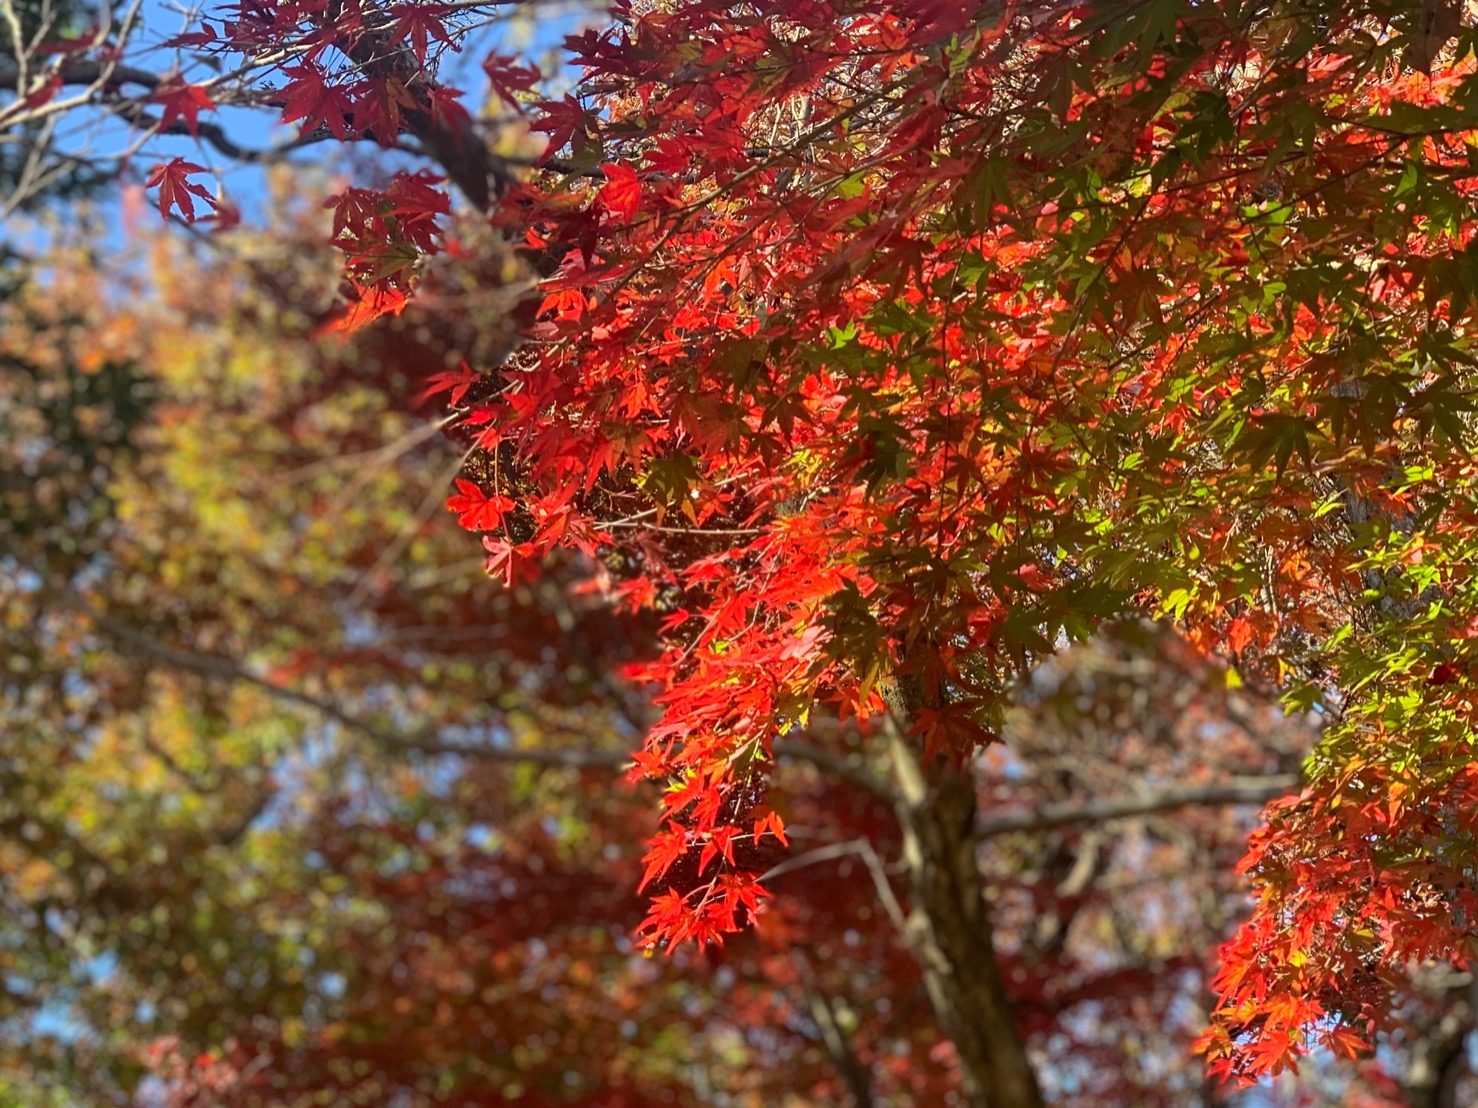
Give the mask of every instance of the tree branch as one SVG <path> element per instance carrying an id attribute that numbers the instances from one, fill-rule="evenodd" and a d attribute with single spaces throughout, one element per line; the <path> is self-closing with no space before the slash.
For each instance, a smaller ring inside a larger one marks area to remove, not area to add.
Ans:
<path id="1" fill-rule="evenodd" d="M 796 948 L 795 958 L 810 1013 L 833 1064 L 851 1094 L 854 1108 L 874 1108 L 868 1069 L 856 1054 L 832 1003 L 823 991 L 804 949 Z"/>
<path id="2" fill-rule="evenodd" d="M 164 78 L 152 72 L 116 63 L 87 59 L 67 60 L 46 72 L 59 78 L 64 86 L 87 86 L 101 83 L 108 88 L 129 84 L 137 85 L 151 91 L 164 83 Z M 14 89 L 21 77 L 21 70 L 15 58 L 0 57 L 0 86 Z"/>
<path id="3" fill-rule="evenodd" d="M 977 834 L 984 838 L 1019 832 L 1043 831 L 1076 824 L 1098 823 L 1195 806 L 1265 803 L 1294 791 L 1302 783 L 1295 773 L 1259 777 L 1237 778 L 1204 786 L 1170 789 L 1127 797 L 1118 797 L 1080 803 L 1070 802 L 1043 805 L 1023 812 L 982 819 L 977 824 Z"/>
<path id="4" fill-rule="evenodd" d="M 168 78 L 147 70 L 105 61 L 81 58 L 67 60 L 45 72 L 64 86 L 88 87 L 79 102 L 94 101 L 137 127 L 161 134 L 184 135 L 203 141 L 228 158 L 245 163 L 267 163 L 332 137 L 326 127 L 305 133 L 279 147 L 259 149 L 239 145 L 220 123 L 198 119 L 191 127 L 178 120 L 163 128 L 147 110 L 149 95 L 166 84 Z M 406 112 L 406 122 L 421 145 L 414 153 L 435 161 L 479 209 L 485 209 L 494 194 L 501 195 L 513 180 L 510 160 L 489 150 L 476 129 L 453 133 L 420 108 Z M 19 86 L 29 77 L 17 60 L 0 57 L 0 89 L 15 89 L 22 96 L 27 90 Z M 16 127 L 52 110 L 50 101 L 36 106 L 34 110 L 0 115 L 4 128 Z M 132 85 L 144 90 L 141 97 L 121 94 L 122 87 Z M 374 135 L 357 133 L 356 140 L 375 141 Z M 20 107 L 19 99 L 8 107 Z"/>
<path id="5" fill-rule="evenodd" d="M 436 755 L 454 755 L 482 760 L 571 768 L 620 769 L 632 763 L 631 751 L 609 749 L 496 747 L 447 741 L 432 727 L 403 735 L 350 712 L 331 699 L 297 689 L 254 672 L 230 657 L 180 649 L 100 610 L 72 590 L 43 583 L 39 595 L 85 616 L 103 634 L 168 667 L 207 678 L 251 685 L 281 701 L 309 709 L 386 748 Z M 1023 812 L 977 820 L 976 834 L 983 838 L 1019 832 L 1045 831 L 1069 825 L 1099 823 L 1194 806 L 1264 803 L 1295 790 L 1301 781 L 1296 774 L 1231 779 L 1207 785 L 1078 803 L 1067 802 L 1044 805 Z M 847 755 L 797 739 L 779 738 L 772 745 L 776 757 L 806 762 L 860 787 L 883 801 L 896 802 L 895 792 Z M 0 537 L 0 549 L 38 577 L 45 578 L 13 546 Z"/>
<path id="6" fill-rule="evenodd" d="M 618 770 L 632 765 L 632 752 L 616 749 L 500 747 L 449 742 L 432 727 L 404 735 L 350 712 L 331 699 L 303 691 L 254 672 L 232 658 L 177 648 L 132 625 L 99 610 L 73 590 L 42 583 L 39 596 L 83 615 L 104 635 L 170 668 L 210 679 L 250 685 L 283 702 L 310 709 L 341 726 L 388 749 L 438 755 L 453 755 L 481 760 L 557 767 Z M 845 756 L 796 740 L 778 739 L 773 748 L 777 757 L 809 762 L 885 797 L 887 790 L 861 768 L 849 762 Z M 0 536 L 0 551 L 11 555 L 23 567 L 43 578 L 14 548 Z"/>
<path id="7" fill-rule="evenodd" d="M 283 702 L 307 708 L 353 732 L 387 748 L 435 754 L 451 754 L 483 760 L 579 768 L 618 768 L 631 764 L 630 752 L 619 750 L 566 749 L 475 746 L 444 741 L 434 729 L 426 728 L 405 736 L 347 710 L 333 700 L 297 689 L 254 672 L 232 658 L 177 648 L 132 625 L 99 610 L 74 591 L 45 583 L 43 574 L 43 583 L 38 591 L 41 598 L 83 615 L 105 636 L 169 668 L 215 680 L 250 685 Z M 0 548 L 33 574 L 37 572 L 1 537 Z"/>
<path id="8" fill-rule="evenodd" d="M 148 656 L 172 668 L 211 678 L 251 685 L 281 701 L 305 707 L 383 747 L 439 755 L 450 754 L 478 759 L 571 768 L 618 768 L 631 764 L 630 752 L 620 750 L 498 747 L 447 742 L 433 729 L 423 729 L 406 736 L 350 712 L 332 700 L 308 693 L 257 674 L 232 659 L 221 656 L 182 650 L 165 643 L 123 621 L 95 610 L 83 599 L 52 588 L 46 592 L 86 616 L 109 637 L 136 648 Z"/>

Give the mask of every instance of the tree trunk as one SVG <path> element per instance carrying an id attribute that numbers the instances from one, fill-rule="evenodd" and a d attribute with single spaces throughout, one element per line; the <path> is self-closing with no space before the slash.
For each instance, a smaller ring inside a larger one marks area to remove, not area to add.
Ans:
<path id="1" fill-rule="evenodd" d="M 1429 1021 L 1418 1020 L 1407 1029 L 1411 1039 L 1411 1058 L 1402 1082 L 1404 1098 L 1412 1108 L 1459 1108 L 1459 1085 L 1470 1072 L 1467 1045 L 1478 1021 L 1478 978 L 1469 972 L 1456 972 L 1450 966 L 1439 966 L 1419 968 L 1412 981 L 1419 992 L 1425 993 L 1438 1006 L 1438 1014 Z"/>
<path id="2" fill-rule="evenodd" d="M 943 1028 L 958 1049 L 965 1095 L 976 1108 L 1042 1108 L 1042 1097 L 1007 997 L 994 950 L 976 855 L 976 797 L 969 774 L 940 762 L 925 768 L 895 719 L 888 736 L 899 790 L 897 809 L 904 836 L 904 855 L 912 883 L 908 938 L 922 966 L 928 994 Z"/>

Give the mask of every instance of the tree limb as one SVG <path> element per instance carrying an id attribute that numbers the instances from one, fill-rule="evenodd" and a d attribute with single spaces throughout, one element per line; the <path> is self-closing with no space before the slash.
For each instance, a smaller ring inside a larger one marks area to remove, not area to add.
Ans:
<path id="1" fill-rule="evenodd" d="M 1197 787 L 1175 788 L 1126 797 L 1117 797 L 1085 802 L 1066 802 L 1044 805 L 1023 812 L 981 819 L 977 824 L 977 834 L 983 838 L 1019 832 L 1045 831 L 1075 824 L 1091 824 L 1197 806 L 1264 803 L 1285 795 L 1298 788 L 1302 780 L 1295 773 L 1257 777 L 1238 778 Z"/>
<path id="2" fill-rule="evenodd" d="M 169 667 L 207 678 L 252 685 L 281 701 L 310 709 L 385 748 L 554 767 L 618 769 L 631 765 L 630 751 L 612 749 L 495 747 L 446 741 L 433 727 L 403 735 L 350 712 L 331 699 L 300 690 L 255 672 L 230 657 L 180 649 L 100 610 L 72 590 L 43 583 L 41 596 L 83 615 L 104 634 Z M 1043 805 L 1027 811 L 977 820 L 974 831 L 981 839 L 1019 832 L 1043 831 L 1076 824 L 1093 824 L 1195 806 L 1263 803 L 1293 791 L 1300 783 L 1297 775 L 1287 774 L 1232 779 L 1207 785 L 1078 803 L 1070 802 Z M 778 738 L 772 746 L 777 757 L 807 762 L 861 787 L 879 799 L 892 803 L 898 799 L 892 790 L 847 755 L 794 738 Z M 42 577 L 13 546 L 0 538 L 0 547 L 21 565 Z"/>
<path id="3" fill-rule="evenodd" d="M 164 83 L 164 78 L 150 71 L 116 63 L 89 59 L 70 59 L 49 70 L 49 74 L 58 77 L 64 86 L 87 86 L 101 83 L 106 87 L 121 86 L 127 84 L 137 85 L 151 91 Z M 16 59 L 0 56 L 0 86 L 14 88 L 21 79 L 21 69 Z"/>
<path id="4" fill-rule="evenodd" d="M 810 1013 L 833 1064 L 851 1094 L 854 1108 L 874 1108 L 868 1069 L 854 1051 L 844 1028 L 831 1001 L 823 991 L 815 973 L 803 949 L 797 948 L 795 958 Z"/>
<path id="5" fill-rule="evenodd" d="M 621 769 L 632 765 L 632 752 L 618 749 L 503 747 L 452 742 L 443 738 L 434 727 L 402 734 L 348 711 L 331 699 L 303 691 L 254 672 L 230 657 L 181 649 L 167 643 L 125 621 L 102 612 L 73 590 L 44 583 L 38 591 L 41 597 L 85 616 L 105 636 L 171 668 L 210 679 L 250 685 L 285 703 L 307 708 L 384 748 L 438 755 L 454 755 L 473 759 L 564 768 Z M 773 748 L 777 757 L 809 762 L 885 797 L 887 789 L 844 756 L 798 740 L 777 739 Z M 32 572 L 37 572 L 1 537 L 0 548 Z"/>
<path id="6" fill-rule="evenodd" d="M 48 77 L 68 86 L 89 88 L 80 101 L 92 100 L 138 127 L 162 134 L 185 135 L 207 143 L 228 158 L 245 163 L 263 163 L 279 159 L 299 149 L 332 137 L 326 127 L 305 133 L 277 148 L 257 149 L 239 145 L 222 125 L 209 120 L 199 120 L 188 126 L 178 119 L 165 128 L 147 110 L 147 97 L 166 84 L 169 78 L 145 69 L 86 58 L 68 59 L 46 71 Z M 408 108 L 405 118 L 411 132 L 421 143 L 417 153 L 435 161 L 480 210 L 486 208 L 494 195 L 501 195 L 512 183 L 511 161 L 489 150 L 475 128 L 455 132 L 433 119 L 427 110 Z M 0 57 L 0 89 L 14 88 L 23 95 L 27 90 L 19 86 L 30 78 L 16 59 Z M 14 128 L 52 109 L 48 102 L 33 110 L 1 115 L 4 128 Z M 119 95 L 124 86 L 135 86 L 144 91 L 141 97 Z M 371 134 L 358 134 L 357 140 L 376 141 Z M 23 107 L 18 101 L 10 107 Z"/>
<path id="7" fill-rule="evenodd" d="M 251 685 L 284 702 L 307 708 L 387 749 L 411 750 L 429 754 L 450 754 L 477 759 L 570 768 L 618 768 L 631 764 L 630 752 L 619 750 L 501 747 L 448 742 L 431 727 L 404 735 L 350 712 L 329 698 L 305 692 L 251 671 L 232 658 L 178 649 L 121 620 L 98 611 L 79 596 L 49 587 L 45 593 L 84 615 L 109 638 L 132 647 L 163 665 L 207 678 Z"/>

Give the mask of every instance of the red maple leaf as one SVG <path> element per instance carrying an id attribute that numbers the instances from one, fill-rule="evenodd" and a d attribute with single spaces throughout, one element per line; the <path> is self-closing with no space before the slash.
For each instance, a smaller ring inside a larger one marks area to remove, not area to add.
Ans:
<path id="1" fill-rule="evenodd" d="M 644 889 L 651 882 L 660 880 L 677 861 L 686 855 L 690 847 L 688 832 L 680 827 L 672 827 L 656 834 L 649 842 L 648 850 L 643 858 L 644 874 L 640 888 Z"/>
<path id="2" fill-rule="evenodd" d="M 159 188 L 159 207 L 162 216 L 168 217 L 171 209 L 177 207 L 185 221 L 193 223 L 197 218 L 193 196 L 202 199 L 213 210 L 219 206 L 215 198 L 205 186 L 189 181 L 188 177 L 193 174 L 206 172 L 205 168 L 176 156 L 169 163 L 159 163 L 152 167 L 151 174 L 146 183 L 147 188 Z"/>
<path id="3" fill-rule="evenodd" d="M 200 222 L 209 222 L 213 224 L 212 231 L 218 233 L 230 230 L 240 225 L 241 221 L 241 211 L 234 203 L 224 197 L 214 200 L 215 212 L 202 216 Z"/>
<path id="4" fill-rule="evenodd" d="M 215 106 L 205 86 L 189 84 L 178 76 L 159 86 L 150 97 L 151 102 L 159 104 L 161 108 L 160 131 L 168 131 L 176 121 L 182 122 L 185 130 L 192 136 L 197 135 L 199 112 L 214 110 Z"/>
<path id="5" fill-rule="evenodd" d="M 1255 631 L 1251 621 L 1244 616 L 1237 616 L 1229 624 L 1226 631 L 1227 644 L 1232 654 L 1237 656 L 1254 639 Z"/>
<path id="6" fill-rule="evenodd" d="M 384 242 L 385 230 L 382 215 L 384 196 L 374 190 L 351 188 L 328 199 L 323 206 L 334 211 L 330 241 L 348 253 L 359 252 Z"/>
<path id="7" fill-rule="evenodd" d="M 784 829 L 784 821 L 778 813 L 770 812 L 755 821 L 753 831 L 753 838 L 757 843 L 766 832 L 773 834 L 782 845 L 789 846 L 789 840 Z"/>
<path id="8" fill-rule="evenodd" d="M 732 866 L 735 861 L 733 851 L 733 841 L 736 835 L 740 834 L 740 829 L 731 825 L 719 825 L 712 830 L 700 856 L 699 865 L 699 873 L 703 872 L 714 858 L 721 856 Z"/>
<path id="9" fill-rule="evenodd" d="M 671 952 L 672 946 L 693 933 L 696 915 L 688 905 L 683 894 L 674 889 L 652 898 L 650 911 L 639 927 L 639 932 L 647 936 L 647 942 L 650 948 L 666 948 Z"/>
<path id="10" fill-rule="evenodd" d="M 504 516 L 514 505 L 510 498 L 500 495 L 487 495 L 476 483 L 458 478 L 455 483 L 459 493 L 448 498 L 447 509 L 459 513 L 458 523 L 469 531 L 494 531 L 500 527 Z"/>
<path id="11" fill-rule="evenodd" d="M 209 22 L 202 22 L 200 30 L 181 34 L 165 41 L 162 46 L 168 49 L 208 46 L 216 42 L 218 38 L 216 30 Z"/>
<path id="12" fill-rule="evenodd" d="M 423 107 L 398 78 L 390 78 L 362 82 L 357 86 L 351 114 L 357 130 L 366 135 L 370 135 L 384 147 L 392 147 L 403 130 L 402 108 L 417 110 Z"/>
<path id="13" fill-rule="evenodd" d="M 427 99 L 428 110 L 433 122 L 450 136 L 459 147 L 474 133 L 472 115 L 458 102 L 463 93 L 459 90 L 440 85 L 431 91 Z"/>
<path id="14" fill-rule="evenodd" d="M 515 578 L 525 566 L 529 558 L 534 552 L 533 544 L 526 543 L 515 544 L 492 536 L 483 536 L 483 546 L 490 553 L 484 564 L 485 571 L 503 581 L 505 586 L 511 586 Z"/>
<path id="15" fill-rule="evenodd" d="M 598 195 L 606 210 L 623 222 L 630 222 L 640 206 L 641 192 L 639 180 L 634 170 L 623 164 L 609 164 L 602 167 L 607 183 L 600 188 Z"/>
<path id="16" fill-rule="evenodd" d="M 489 79 L 493 91 L 501 100 L 520 111 L 525 110 L 526 104 L 517 99 L 515 93 L 531 91 L 542 76 L 537 66 L 521 64 L 515 59 L 506 55 L 493 53 L 484 61 L 483 68 Z"/>
<path id="17" fill-rule="evenodd" d="M 420 405 L 431 397 L 443 392 L 449 392 L 447 404 L 451 408 L 458 408 L 468 391 L 482 379 L 482 375 L 472 368 L 467 362 L 463 360 L 457 370 L 438 373 L 427 378 L 427 388 L 414 397 L 413 404 Z"/>
<path id="18" fill-rule="evenodd" d="M 284 68 L 283 73 L 291 79 L 284 90 L 281 120 L 287 124 L 301 121 L 302 134 L 310 134 L 322 126 L 340 141 L 347 140 L 351 131 L 349 120 L 354 111 L 354 106 L 343 86 L 329 83 L 321 70 L 311 62 Z"/>
<path id="19" fill-rule="evenodd" d="M 436 217 L 450 213 L 450 199 L 445 191 L 437 187 L 442 178 L 423 170 L 414 174 L 398 173 L 384 195 L 390 207 L 390 214 L 398 218 L 397 232 L 399 239 L 412 245 L 424 253 L 436 253 L 439 247 L 434 238 L 440 232 Z"/>
<path id="20" fill-rule="evenodd" d="M 23 112 L 33 110 L 51 101 L 55 95 L 63 86 L 63 81 L 60 74 L 54 74 L 45 81 L 35 87 L 20 100 L 20 107 Z"/>
<path id="21" fill-rule="evenodd" d="M 392 42 L 407 41 L 418 61 L 425 63 L 431 41 L 437 41 L 456 48 L 443 21 L 453 9 L 447 5 L 417 0 L 393 4 L 387 10 L 393 21 L 390 37 Z"/>
<path id="22" fill-rule="evenodd" d="M 98 26 L 95 24 L 86 31 L 74 37 L 43 41 L 32 47 L 32 53 L 38 57 L 64 56 L 81 53 L 91 50 L 99 44 Z"/>
<path id="23" fill-rule="evenodd" d="M 352 301 L 320 327 L 321 333 L 338 332 L 350 333 L 383 316 L 400 314 L 409 302 L 409 295 L 406 290 L 389 281 L 380 281 L 368 286 L 355 289 Z"/>
<path id="24" fill-rule="evenodd" d="M 583 151 L 588 142 L 589 134 L 589 124 L 596 119 L 576 98 L 567 94 L 563 101 L 544 102 L 538 105 L 544 112 L 543 118 L 533 124 L 531 130 L 550 134 L 549 144 L 540 159 L 540 164 L 545 163 L 568 144 L 576 156 Z"/>

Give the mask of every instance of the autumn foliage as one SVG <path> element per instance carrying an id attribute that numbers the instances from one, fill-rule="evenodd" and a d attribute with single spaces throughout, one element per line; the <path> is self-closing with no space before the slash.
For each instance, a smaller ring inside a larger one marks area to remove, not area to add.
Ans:
<path id="1" fill-rule="evenodd" d="M 495 99 L 539 139 L 527 173 L 490 149 L 435 63 L 465 39 L 473 4 L 350 5 L 304 0 L 228 5 L 174 44 L 224 61 L 251 58 L 262 97 L 305 137 L 406 148 L 434 164 L 358 181 L 329 202 L 345 302 L 319 328 L 351 331 L 408 309 L 431 258 L 516 246 L 525 275 L 517 347 L 484 363 L 437 366 L 424 385 L 469 453 L 446 501 L 506 587 L 532 586 L 553 554 L 571 551 L 592 576 L 585 593 L 657 629 L 657 654 L 622 666 L 659 706 L 630 774 L 661 783 L 660 815 L 643 858 L 641 942 L 654 950 L 716 945 L 780 912 L 766 875 L 795 855 L 775 767 L 789 756 L 850 766 L 892 807 L 908 874 L 909 943 L 974 1103 L 1039 1104 L 974 862 L 978 773 L 1030 673 L 1064 648 L 1125 620 L 1158 619 L 1234 676 L 1325 722 L 1299 790 L 1271 805 L 1240 866 L 1256 897 L 1251 916 L 1220 950 L 1216 1004 L 1201 1042 L 1212 1076 L 1253 1082 L 1317 1048 L 1362 1058 L 1393 1021 L 1417 966 L 1468 964 L 1478 906 L 1478 768 L 1473 759 L 1478 478 L 1473 459 L 1478 30 L 1461 2 L 793 0 L 769 7 L 704 0 L 624 0 L 564 45 L 579 80 L 567 95 L 538 103 L 539 70 L 497 52 L 483 66 Z M 177 157 L 152 170 L 159 210 L 189 222 L 225 211 L 196 162 Z M 208 87 L 178 81 L 150 91 L 163 129 L 199 134 L 216 106 Z M 480 238 L 453 233 L 452 185 L 485 222 Z"/>
<path id="2" fill-rule="evenodd" d="M 1215 1071 L 1252 1075 L 1280 1069 L 1314 1041 L 1358 1051 L 1390 1008 L 1389 977 L 1412 960 L 1466 958 L 1473 810 L 1463 674 L 1473 469 L 1468 457 L 1468 175 L 1474 71 L 1467 38 L 1417 5 L 1383 19 L 1349 5 L 1292 14 L 1226 5 L 789 5 L 781 17 L 695 4 L 656 9 L 571 44 L 601 107 L 551 106 L 552 147 L 601 144 L 603 181 L 576 207 L 561 192 L 534 194 L 532 244 L 558 257 L 525 360 L 503 370 L 486 444 L 514 443 L 538 529 L 508 557 L 569 543 L 609 561 L 622 602 L 660 605 L 671 648 L 646 674 L 666 709 L 638 765 L 675 780 L 649 865 L 659 875 L 683 843 L 721 861 L 699 889 L 657 899 L 648 925 L 653 941 L 717 938 L 753 909 L 754 871 L 727 858 L 724 843 L 773 829 L 735 821 L 725 801 L 784 736 L 819 716 L 901 719 L 924 757 L 959 760 L 994 737 L 1010 681 L 1061 642 L 1134 610 L 1172 617 L 1192 639 L 1333 718 L 1303 797 L 1281 804 L 1244 865 L 1261 892 L 1257 914 L 1223 953 L 1222 1004 L 1206 1042 Z"/>

